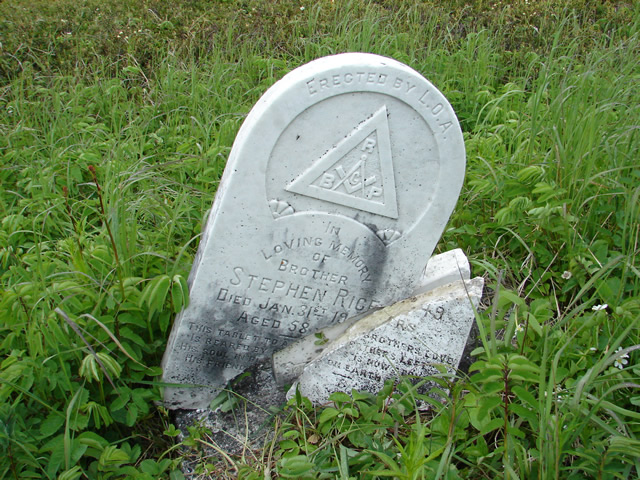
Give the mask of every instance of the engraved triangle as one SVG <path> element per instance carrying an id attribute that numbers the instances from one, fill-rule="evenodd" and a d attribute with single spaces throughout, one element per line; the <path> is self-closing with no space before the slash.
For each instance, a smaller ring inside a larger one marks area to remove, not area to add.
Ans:
<path id="1" fill-rule="evenodd" d="M 287 191 L 384 216 L 394 219 L 398 218 L 397 201 L 386 106 L 383 106 L 368 119 L 361 123 L 346 137 L 314 163 L 297 178 L 286 187 Z"/>

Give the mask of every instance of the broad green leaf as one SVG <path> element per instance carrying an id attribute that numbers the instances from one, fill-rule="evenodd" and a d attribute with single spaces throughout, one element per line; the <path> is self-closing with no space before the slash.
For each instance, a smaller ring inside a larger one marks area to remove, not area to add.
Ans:
<path id="1" fill-rule="evenodd" d="M 99 369 L 98 364 L 93 354 L 87 354 L 84 358 L 80 366 L 79 375 L 83 377 L 89 381 L 100 381 L 101 377 Z"/>
<path id="2" fill-rule="evenodd" d="M 533 331 L 539 336 L 543 335 L 542 334 L 542 328 L 540 324 L 534 315 L 528 312 L 527 317 L 528 324 L 532 331 Z"/>
<path id="3" fill-rule="evenodd" d="M 356 408 L 348 407 L 344 407 L 341 411 L 345 414 L 344 415 L 354 418 L 358 418 L 360 415 L 357 409 Z"/>
<path id="4" fill-rule="evenodd" d="M 286 439 L 290 438 L 295 439 L 300 437 L 300 432 L 297 430 L 289 430 L 282 433 L 282 437 Z"/>
<path id="5" fill-rule="evenodd" d="M 484 435 L 497 429 L 504 427 L 504 420 L 501 418 L 495 418 L 484 425 L 480 431 L 481 434 Z"/>
<path id="6" fill-rule="evenodd" d="M 40 432 L 44 437 L 48 437 L 55 434 L 64 424 L 65 418 L 58 414 L 50 413 L 41 425 L 40 428 Z"/>
<path id="7" fill-rule="evenodd" d="M 314 465 L 306 456 L 300 455 L 290 457 L 285 457 L 280 460 L 279 465 L 278 473 L 281 477 L 288 478 L 300 478 L 304 475 L 314 470 Z"/>
<path id="8" fill-rule="evenodd" d="M 280 448 L 284 450 L 291 450 L 298 447 L 298 443 L 293 440 L 287 439 L 289 440 L 284 440 L 279 443 Z"/>
<path id="9" fill-rule="evenodd" d="M 540 376 L 536 373 L 533 373 L 528 371 L 514 370 L 509 375 L 510 380 L 519 380 L 534 383 L 538 382 Z"/>
<path id="10" fill-rule="evenodd" d="M 41 450 L 50 450 L 51 452 L 46 468 L 47 473 L 50 478 L 54 478 L 65 460 L 65 449 L 64 436 L 61 434 L 56 437 L 47 443 Z"/>
<path id="11" fill-rule="evenodd" d="M 537 165 L 531 165 L 524 168 L 520 169 L 517 173 L 518 180 L 524 183 L 529 183 L 527 182 L 538 180 L 544 176 L 545 170 L 543 166 Z"/>
<path id="12" fill-rule="evenodd" d="M 539 407 L 539 403 L 536 399 L 528 390 L 523 387 L 517 385 L 512 387 L 513 392 L 522 402 L 527 404 L 535 410 Z"/>
<path id="13" fill-rule="evenodd" d="M 508 425 L 507 430 L 508 434 L 513 435 L 521 439 L 525 439 L 525 433 L 520 429 L 512 425 Z"/>
<path id="14" fill-rule="evenodd" d="M 354 401 L 359 401 L 374 400 L 375 397 L 370 393 L 368 392 L 360 392 L 352 388 L 351 395 Z"/>
<path id="15" fill-rule="evenodd" d="M 482 371 L 485 367 L 486 366 L 486 362 L 484 361 L 476 361 L 478 362 L 474 362 L 469 368 L 469 371 L 474 371 L 478 370 Z"/>
<path id="16" fill-rule="evenodd" d="M 475 374 L 471 377 L 472 382 L 479 383 L 499 380 L 503 378 L 503 373 L 500 371 L 493 368 L 487 368 Z"/>
<path id="17" fill-rule="evenodd" d="M 493 381 L 484 383 L 481 387 L 483 395 L 493 395 L 504 390 L 504 383 L 501 379 L 500 381 Z"/>
<path id="18" fill-rule="evenodd" d="M 486 441 L 483 436 L 475 436 L 475 441 L 468 448 L 464 450 L 465 454 L 470 456 L 479 457 L 487 455 L 489 451 Z"/>
<path id="19" fill-rule="evenodd" d="M 179 470 L 174 470 L 170 472 L 170 477 L 169 475 L 170 480 L 185 480 L 184 474 Z"/>
<path id="20" fill-rule="evenodd" d="M 138 407 L 135 405 L 130 403 L 127 407 L 126 412 L 126 425 L 130 426 L 134 425 L 138 417 Z"/>
<path id="21" fill-rule="evenodd" d="M 318 418 L 318 423 L 321 424 L 326 422 L 330 420 L 340 414 L 340 411 L 332 407 L 328 407 L 323 410 Z"/>
<path id="22" fill-rule="evenodd" d="M 508 364 L 509 368 L 513 369 L 526 370 L 533 372 L 539 372 L 539 367 L 525 357 L 518 355 L 514 355 L 509 358 Z"/>
<path id="23" fill-rule="evenodd" d="M 125 73 L 130 74 L 142 74 L 143 72 L 141 68 L 137 66 L 133 65 L 130 65 L 125 67 L 121 70 Z"/>
<path id="24" fill-rule="evenodd" d="M 57 480 L 76 480 L 83 476 L 83 472 L 81 468 L 81 467 L 76 465 L 70 469 L 63 472 L 57 477 Z"/>
<path id="25" fill-rule="evenodd" d="M 109 445 L 108 441 L 96 433 L 94 432 L 87 431 L 80 433 L 77 438 L 80 442 L 82 444 L 86 445 L 91 448 L 102 451 L 105 447 Z"/>
<path id="26" fill-rule="evenodd" d="M 172 281 L 171 294 L 174 307 L 174 313 L 178 313 L 182 309 L 188 306 L 189 300 L 189 294 L 188 285 L 186 279 L 181 275 L 177 274 L 173 276 Z"/>
<path id="27" fill-rule="evenodd" d="M 610 442 L 609 452 L 617 452 L 622 453 L 628 455 L 632 458 L 640 459 L 640 441 L 635 439 L 617 435 L 610 438 L 609 442 Z"/>
<path id="28" fill-rule="evenodd" d="M 502 406 L 502 398 L 498 396 L 490 396 L 488 397 L 484 397 L 480 399 L 479 403 L 478 416 L 481 417 L 488 417 L 490 412 L 494 410 L 497 406 Z"/>
<path id="29" fill-rule="evenodd" d="M 139 301 L 140 307 L 144 304 L 148 305 L 150 315 L 162 309 L 171 285 L 171 278 L 165 274 L 153 278 L 146 286 L 143 291 Z"/>
<path id="30" fill-rule="evenodd" d="M 501 290 L 500 293 L 500 297 L 501 305 L 503 300 L 505 300 L 509 301 L 509 302 L 519 306 L 525 306 L 525 300 L 519 297 L 519 296 L 512 292 L 508 290 Z"/>
<path id="31" fill-rule="evenodd" d="M 99 352 L 95 355 L 99 358 L 107 372 L 112 378 L 119 378 L 120 374 L 122 370 L 122 366 L 112 357 L 108 354 L 103 352 Z"/>
<path id="32" fill-rule="evenodd" d="M 159 313 L 158 324 L 160 326 L 160 330 L 165 334 L 171 322 L 172 316 L 171 312 L 169 311 L 163 311 Z"/>
<path id="33" fill-rule="evenodd" d="M 131 397 L 131 391 L 128 387 L 123 387 L 118 390 L 118 394 L 117 396 L 110 406 L 112 412 L 119 410 L 125 406 Z"/>
<path id="34" fill-rule="evenodd" d="M 372 450 L 368 450 L 368 452 L 377 457 L 389 468 L 390 468 L 390 472 L 380 471 L 374 472 L 370 472 L 377 475 L 390 476 L 399 474 L 397 473 L 402 474 L 402 471 L 397 463 L 393 459 L 393 458 L 385 453 L 378 451 Z"/>
<path id="35" fill-rule="evenodd" d="M 104 450 L 101 455 L 99 459 L 99 466 L 100 470 L 105 471 L 110 467 L 121 465 L 130 461 L 129 455 L 125 452 L 114 445 L 108 445 Z"/>
<path id="36" fill-rule="evenodd" d="M 156 478 L 162 473 L 162 469 L 155 460 L 150 459 L 146 459 L 139 463 L 139 467 L 142 472 L 147 474 L 152 475 Z"/>
<path id="37" fill-rule="evenodd" d="M 329 399 L 337 404 L 342 403 L 348 403 L 352 401 L 352 398 L 347 394 L 343 392 L 333 392 L 329 397 Z"/>

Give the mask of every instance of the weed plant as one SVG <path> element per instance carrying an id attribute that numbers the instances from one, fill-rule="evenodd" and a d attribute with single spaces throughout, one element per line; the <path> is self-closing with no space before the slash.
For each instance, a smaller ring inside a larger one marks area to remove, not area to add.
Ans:
<path id="1" fill-rule="evenodd" d="M 346 51 L 367 51 L 397 58 L 424 74 L 450 99 L 464 129 L 468 160 L 465 187 L 439 249 L 462 247 L 493 291 L 492 306 L 476 318 L 481 338 L 469 376 L 437 378 L 441 400 L 419 394 L 411 381 L 388 382 L 383 392 L 334 394 L 329 405 L 316 410 L 300 395 L 287 405 L 274 442 L 242 457 L 200 458 L 197 473 L 203 477 L 277 478 L 575 478 L 622 479 L 640 476 L 640 321 L 640 161 L 640 8 L 634 2 L 527 0 L 508 2 L 279 1 L 161 2 L 5 0 L 0 3 L 0 356 L 0 478 L 183 478 L 179 468 L 185 451 L 173 446 L 177 431 L 160 403 L 159 365 L 173 316 L 189 301 L 186 280 L 206 215 L 237 130 L 252 105 L 270 85 L 292 68 L 320 56 Z M 207 433 L 194 428 L 183 449 Z M 433 405 L 428 413 L 416 410 L 416 399 Z"/>

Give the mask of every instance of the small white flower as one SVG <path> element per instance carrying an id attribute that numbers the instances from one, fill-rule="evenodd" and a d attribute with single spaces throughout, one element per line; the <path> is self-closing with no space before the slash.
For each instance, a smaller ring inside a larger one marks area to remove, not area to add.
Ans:
<path id="1" fill-rule="evenodd" d="M 561 401 L 564 397 L 564 395 L 561 395 L 561 394 L 566 391 L 559 385 L 557 385 L 554 389 L 554 393 L 558 400 L 559 401 Z"/>
<path id="2" fill-rule="evenodd" d="M 572 276 L 571 272 L 569 271 L 564 271 L 561 276 L 562 279 L 567 280 L 571 278 Z"/>
<path id="3" fill-rule="evenodd" d="M 516 323 L 516 327 L 515 332 L 518 333 L 525 331 L 523 325 Z"/>
<path id="4" fill-rule="evenodd" d="M 597 348 L 595 347 L 590 347 L 589 350 L 593 352 L 596 352 L 597 350 Z"/>
<path id="5" fill-rule="evenodd" d="M 624 366 L 628 364 L 628 361 L 629 355 L 625 353 L 625 354 L 618 356 L 614 362 L 614 367 L 616 367 L 622 370 Z M 619 347 L 616 351 L 616 353 L 621 351 L 623 347 Z"/>
<path id="6" fill-rule="evenodd" d="M 593 311 L 599 311 L 604 310 L 608 308 L 608 304 L 602 304 L 598 305 L 594 305 L 592 308 Z"/>
<path id="7" fill-rule="evenodd" d="M 302 5 L 300 8 L 300 11 L 304 11 L 305 9 L 304 5 L 303 7 Z"/>

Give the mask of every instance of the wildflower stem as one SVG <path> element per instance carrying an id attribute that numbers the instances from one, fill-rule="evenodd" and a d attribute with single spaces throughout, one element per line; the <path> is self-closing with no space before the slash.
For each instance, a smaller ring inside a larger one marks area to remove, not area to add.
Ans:
<path id="1" fill-rule="evenodd" d="M 92 175 L 97 191 L 102 219 L 108 233 L 112 247 L 116 263 L 116 273 L 118 278 L 122 301 L 125 297 L 125 293 L 120 264 L 116 243 L 106 215 L 100 184 L 99 184 L 94 166 L 90 165 L 88 168 Z M 117 333 L 117 334 L 119 338 L 119 333 Z"/>
<path id="2" fill-rule="evenodd" d="M 83 250 L 82 246 L 80 242 L 80 238 L 79 229 L 77 223 L 70 206 L 68 196 L 68 189 L 65 185 L 63 188 L 63 194 L 65 203 L 65 207 L 68 215 L 72 224 L 73 229 L 75 234 L 75 240 L 78 248 L 78 252 L 81 257 L 83 256 Z M 95 180 L 95 173 L 94 178 Z M 97 186 L 97 180 L 96 183 Z"/>
<path id="3" fill-rule="evenodd" d="M 503 465 L 507 466 L 508 458 L 508 428 L 510 392 L 509 383 L 509 374 L 510 372 L 507 360 L 505 358 L 505 362 L 503 368 L 503 373 L 504 391 L 503 395 L 504 400 L 503 404 L 504 416 L 504 436 Z M 507 469 L 505 467 L 505 479 L 508 479 L 509 477 Z"/>

